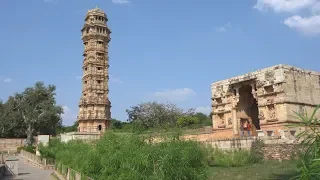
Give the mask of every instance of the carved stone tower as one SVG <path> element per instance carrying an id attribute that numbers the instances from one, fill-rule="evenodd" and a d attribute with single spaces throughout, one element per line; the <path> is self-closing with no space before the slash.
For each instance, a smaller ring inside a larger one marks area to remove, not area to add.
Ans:
<path id="1" fill-rule="evenodd" d="M 110 127 L 111 115 L 111 104 L 108 97 L 109 88 L 108 87 L 108 81 L 109 77 L 108 72 L 109 63 L 108 50 L 108 45 L 110 41 L 110 36 L 111 32 L 106 23 L 108 20 L 106 14 L 98 7 L 87 12 L 85 19 L 85 23 L 82 29 L 82 38 L 84 46 L 83 60 L 82 95 L 79 104 L 79 114 L 77 119 L 79 124 L 78 129 L 79 132 L 103 132 Z"/>

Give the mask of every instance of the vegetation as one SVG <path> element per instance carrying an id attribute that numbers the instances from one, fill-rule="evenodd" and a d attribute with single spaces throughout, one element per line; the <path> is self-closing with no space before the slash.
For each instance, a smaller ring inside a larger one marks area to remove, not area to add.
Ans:
<path id="1" fill-rule="evenodd" d="M 30 146 L 21 146 L 17 148 L 17 152 L 20 153 L 21 150 L 24 150 L 31 153 L 35 154 L 36 152 L 36 147 L 34 146 L 28 145 Z"/>
<path id="2" fill-rule="evenodd" d="M 244 180 L 242 179 L 251 180 L 288 180 L 293 177 L 297 175 L 297 161 L 284 161 L 280 162 L 276 161 L 265 161 L 260 163 L 255 164 L 251 164 L 243 166 L 235 167 L 229 168 L 231 167 L 222 167 L 218 166 L 210 167 L 208 171 L 209 180 Z"/>
<path id="3" fill-rule="evenodd" d="M 318 105 L 310 116 L 309 117 L 307 113 L 302 114 L 296 113 L 298 119 L 300 120 L 300 124 L 293 124 L 292 126 L 304 127 L 304 131 L 298 133 L 297 138 L 302 141 L 301 142 L 302 147 L 303 145 L 303 150 L 304 154 L 302 155 L 300 159 L 301 161 L 299 165 L 299 170 L 300 174 L 294 178 L 297 178 L 295 179 L 308 180 L 319 180 L 320 178 L 320 131 L 319 127 L 320 121 L 316 116 L 318 109 L 319 111 L 320 105 Z"/>
<path id="4" fill-rule="evenodd" d="M 77 131 L 78 127 L 78 121 L 75 121 L 73 125 L 71 126 L 66 126 L 60 125 L 62 126 L 57 126 L 56 133 L 59 134 L 64 133 L 73 132 Z"/>
<path id="5" fill-rule="evenodd" d="M 174 128 L 181 127 L 189 129 L 192 128 L 199 128 L 205 126 L 211 126 L 212 122 L 209 116 L 199 112 L 195 112 L 195 109 L 190 109 L 184 113 L 183 109 L 179 108 L 174 104 L 169 103 L 149 102 L 145 102 L 132 107 L 126 110 L 128 117 L 127 122 L 123 122 L 113 119 L 112 121 L 113 129 L 117 131 L 128 132 L 136 132 L 140 133 L 147 132 L 153 132 L 166 131 L 170 130 Z"/>
<path id="6" fill-rule="evenodd" d="M 46 86 L 42 82 L 38 82 L 32 87 L 27 87 L 22 93 L 18 93 L 8 98 L 7 103 L 0 102 L 0 137 L 27 137 L 27 144 L 30 145 L 32 144 L 33 136 L 37 134 L 56 134 L 56 128 L 62 124 L 61 115 L 63 111 L 62 107 L 56 105 L 55 94 L 56 89 L 54 85 L 50 85 Z"/>
<path id="7" fill-rule="evenodd" d="M 47 147 L 40 146 L 39 151 L 43 157 L 55 158 L 57 162 L 70 167 L 75 170 L 95 179 L 146 179 L 203 179 L 207 179 L 207 169 L 206 154 L 203 148 L 195 142 L 189 141 L 182 141 L 172 140 L 160 143 L 152 144 L 148 143 L 147 139 L 144 139 L 136 135 L 122 135 L 111 133 L 107 133 L 103 138 L 93 145 L 86 144 L 79 141 L 72 141 L 67 144 L 62 143 L 58 140 L 52 140 Z"/>

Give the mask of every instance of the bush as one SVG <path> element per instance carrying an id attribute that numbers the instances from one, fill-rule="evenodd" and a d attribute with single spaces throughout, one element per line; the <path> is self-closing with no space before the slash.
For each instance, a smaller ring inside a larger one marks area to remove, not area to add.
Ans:
<path id="1" fill-rule="evenodd" d="M 36 147 L 34 146 L 19 146 L 21 147 L 17 147 L 17 152 L 20 153 L 22 149 L 23 150 L 24 150 L 31 153 L 35 154 L 36 152 Z"/>
<path id="2" fill-rule="evenodd" d="M 103 138 L 98 141 L 95 145 L 91 145 L 77 141 L 72 141 L 68 143 L 54 142 L 56 147 L 52 147 L 53 143 L 49 143 L 49 146 L 40 148 L 40 151 L 43 156 L 55 157 L 56 161 L 95 179 L 107 180 L 110 179 L 136 179 L 134 180 L 145 179 L 161 180 L 169 179 L 207 179 L 207 169 L 206 154 L 203 148 L 197 142 L 173 140 L 154 144 L 150 144 L 140 136 L 136 135 L 120 135 L 112 133 L 106 133 Z"/>
<path id="3" fill-rule="evenodd" d="M 177 122 L 178 126 L 183 127 L 188 126 L 194 124 L 199 124 L 199 122 L 200 122 L 198 118 L 194 116 L 182 116 L 178 118 Z"/>
<path id="4" fill-rule="evenodd" d="M 247 165 L 261 162 L 263 159 L 263 152 L 261 155 L 261 151 L 256 152 L 255 150 L 251 151 L 245 150 L 233 150 L 235 151 L 227 150 L 219 150 L 221 149 L 207 147 L 206 149 L 205 147 L 206 156 L 208 165 L 211 166 L 232 167 L 239 167 Z M 252 145 L 258 149 L 258 145 L 262 146 L 260 140 L 256 145 Z"/>

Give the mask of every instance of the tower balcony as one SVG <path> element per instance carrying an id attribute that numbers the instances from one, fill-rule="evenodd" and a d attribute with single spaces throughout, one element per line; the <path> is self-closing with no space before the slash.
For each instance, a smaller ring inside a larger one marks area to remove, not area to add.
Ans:
<path id="1" fill-rule="evenodd" d="M 108 43 L 111 39 L 109 34 L 97 32 L 91 32 L 87 33 L 83 33 L 82 36 L 82 40 L 84 41 L 88 41 L 90 39 L 99 39 Z"/>
<path id="2" fill-rule="evenodd" d="M 96 71 L 88 69 L 89 70 L 85 71 L 84 70 L 83 79 L 86 79 L 88 77 L 97 77 L 99 79 L 104 78 L 108 78 L 108 70 L 103 70 L 97 71 L 96 69 Z"/>
<path id="3" fill-rule="evenodd" d="M 82 89 L 82 92 L 84 92 L 92 90 L 102 91 L 105 92 L 105 91 L 109 92 L 108 86 L 106 84 L 105 86 L 99 85 L 84 85 Z"/>
<path id="4" fill-rule="evenodd" d="M 79 102 L 79 106 L 91 105 L 95 104 L 93 105 L 103 105 L 108 106 L 110 105 L 109 101 L 110 102 L 108 99 L 102 98 L 94 98 L 93 97 L 86 99 L 82 98 Z"/>
<path id="5" fill-rule="evenodd" d="M 84 59 L 83 63 L 83 67 L 81 68 L 84 68 L 88 66 L 90 64 L 97 66 L 107 67 L 108 68 L 109 66 L 106 61 L 107 60 L 103 60 L 89 59 Z"/>
<path id="6" fill-rule="evenodd" d="M 97 46 L 85 46 L 84 51 L 85 53 L 89 51 L 95 51 L 106 52 L 106 48 L 105 47 Z"/>

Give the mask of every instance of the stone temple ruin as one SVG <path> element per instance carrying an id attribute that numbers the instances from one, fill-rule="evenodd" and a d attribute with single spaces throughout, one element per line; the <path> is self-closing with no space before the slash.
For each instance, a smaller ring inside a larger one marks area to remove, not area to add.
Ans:
<path id="1" fill-rule="evenodd" d="M 235 137 L 239 136 L 240 126 L 241 121 L 249 121 L 252 125 L 252 134 L 255 135 L 262 133 L 269 136 L 280 136 L 284 131 L 293 135 L 296 133 L 296 129 L 290 129 L 286 126 L 288 123 L 297 122 L 296 115 L 294 112 L 311 114 L 316 106 L 320 103 L 320 73 L 306 70 L 286 65 L 278 65 L 250 73 L 224 80 L 216 82 L 211 85 L 212 99 L 212 110 L 213 132 L 221 135 L 218 137 Z M 316 116 L 320 119 L 320 111 Z"/>
<path id="2" fill-rule="evenodd" d="M 110 36 L 111 32 L 106 23 L 108 20 L 106 15 L 100 8 L 94 8 L 96 9 L 89 10 L 85 18 L 85 23 L 82 29 L 82 38 L 84 46 L 83 74 L 82 81 L 83 85 L 82 90 L 82 95 L 80 99 L 78 121 L 79 123 L 78 132 L 103 132 L 110 127 L 111 115 L 110 108 L 112 107 L 108 97 L 109 88 L 108 87 L 108 78 L 109 80 L 108 69 L 109 65 L 108 48 L 110 40 Z"/>

